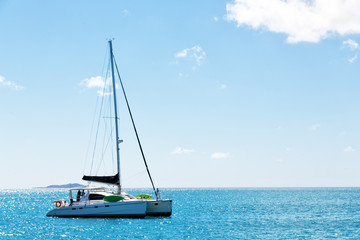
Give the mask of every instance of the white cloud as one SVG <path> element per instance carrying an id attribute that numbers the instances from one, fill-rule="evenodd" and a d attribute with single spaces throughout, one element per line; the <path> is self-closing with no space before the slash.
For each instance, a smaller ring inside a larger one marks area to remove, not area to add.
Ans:
<path id="1" fill-rule="evenodd" d="M 315 131 L 320 127 L 320 124 L 313 124 L 310 128 L 310 130 Z"/>
<path id="2" fill-rule="evenodd" d="M 213 20 L 216 22 L 220 20 L 219 19 L 216 15 L 214 18 L 213 16 Z"/>
<path id="3" fill-rule="evenodd" d="M 342 42 L 342 48 L 348 48 L 352 51 L 359 50 L 359 44 L 355 41 L 351 39 L 349 39 L 347 40 Z M 353 57 L 349 58 L 348 61 L 349 63 L 353 63 L 357 60 L 358 56 L 357 52 Z"/>
<path id="4" fill-rule="evenodd" d="M 227 85 L 223 84 L 221 84 L 220 88 L 223 89 L 227 88 Z"/>
<path id="5" fill-rule="evenodd" d="M 352 50 L 355 50 L 359 48 L 359 46 L 357 42 L 351 39 L 347 39 L 349 40 L 343 41 L 342 46 L 344 47 L 348 47 Z"/>
<path id="6" fill-rule="evenodd" d="M 287 42 L 291 43 L 304 42 L 311 42 L 315 43 L 332 35 L 339 34 L 339 35 L 360 34 L 360 1 L 356 0 L 235 0 L 231 3 L 226 4 L 227 14 L 226 16 L 229 21 L 233 21 L 237 23 L 238 27 L 245 25 L 249 26 L 255 29 L 263 28 L 276 33 L 283 33 L 287 35 Z"/>
<path id="7" fill-rule="evenodd" d="M 96 92 L 100 95 L 103 96 L 113 95 L 112 94 L 111 88 L 110 91 L 106 91 L 106 88 L 112 86 L 112 82 L 110 78 L 106 79 L 106 81 L 103 77 L 99 76 L 95 76 L 97 77 L 93 77 L 87 78 L 83 80 L 78 84 L 87 88 L 97 88 L 100 89 Z M 117 88 L 119 87 L 116 83 L 115 86 Z M 108 88 L 107 90 L 109 90 Z"/>
<path id="8" fill-rule="evenodd" d="M 206 57 L 206 53 L 200 46 L 196 45 L 191 48 L 186 48 L 176 54 L 175 55 L 176 58 L 187 58 L 191 60 L 194 60 L 199 67 L 202 64 Z"/>
<path id="9" fill-rule="evenodd" d="M 224 159 L 229 157 L 229 153 L 216 152 L 212 154 L 211 153 L 211 158 L 214 159 Z"/>
<path id="10" fill-rule="evenodd" d="M 186 57 L 188 53 L 188 50 L 190 49 L 186 49 L 182 50 L 182 51 L 177 53 L 175 56 L 177 58 Z"/>
<path id="11" fill-rule="evenodd" d="M 358 57 L 358 56 L 356 53 L 352 58 L 348 59 L 348 62 L 351 63 L 355 62 Z"/>
<path id="12" fill-rule="evenodd" d="M 181 147 L 177 147 L 173 150 L 172 154 L 184 154 L 194 152 L 196 151 L 192 149 L 185 149 Z"/>
<path id="13" fill-rule="evenodd" d="M 80 85 L 84 85 L 88 88 L 104 88 L 105 84 L 105 80 L 100 76 L 95 76 L 97 77 L 93 77 L 87 78 L 85 79 L 80 82 Z"/>
<path id="14" fill-rule="evenodd" d="M 23 86 L 16 83 L 12 81 L 5 80 L 5 77 L 4 77 L 0 75 L 0 85 L 6 86 L 16 90 L 17 91 L 23 90 L 24 88 Z"/>
<path id="15" fill-rule="evenodd" d="M 344 151 L 345 152 L 353 152 L 356 150 L 354 149 L 350 146 L 349 146 L 345 148 Z"/>

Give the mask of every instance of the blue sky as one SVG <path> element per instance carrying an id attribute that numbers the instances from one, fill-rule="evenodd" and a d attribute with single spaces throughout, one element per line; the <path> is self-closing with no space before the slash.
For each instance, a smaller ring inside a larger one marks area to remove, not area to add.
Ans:
<path id="1" fill-rule="evenodd" d="M 119 1 L 4 1 L 0 2 L 0 162 L 0 188 L 24 188 L 80 181 L 86 165 L 85 159 L 98 88 L 88 88 L 84 81 L 101 76 L 109 38 L 114 38 L 114 51 L 133 111 L 134 116 L 155 183 L 160 187 L 289 187 L 360 186 L 358 170 L 360 166 L 359 64 L 360 2 L 347 0 L 282 1 L 278 0 L 198 1 L 123 2 Z M 121 106 L 122 155 L 122 174 L 125 187 L 150 187 L 140 155 L 137 149 L 129 120 Z"/>

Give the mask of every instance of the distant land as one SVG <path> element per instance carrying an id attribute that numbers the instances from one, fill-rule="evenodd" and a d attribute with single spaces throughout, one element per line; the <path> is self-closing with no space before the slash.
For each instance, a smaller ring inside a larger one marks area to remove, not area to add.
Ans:
<path id="1" fill-rule="evenodd" d="M 85 186 L 77 183 L 67 183 L 69 184 L 57 185 L 50 185 L 46 187 L 41 187 L 44 188 L 78 188 L 83 187 Z"/>

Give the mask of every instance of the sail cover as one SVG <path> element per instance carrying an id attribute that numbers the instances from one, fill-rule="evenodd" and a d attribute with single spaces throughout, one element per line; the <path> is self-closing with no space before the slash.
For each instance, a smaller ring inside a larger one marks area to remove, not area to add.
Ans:
<path id="1" fill-rule="evenodd" d="M 105 183 L 112 184 L 119 184 L 119 174 L 117 174 L 113 176 L 88 176 L 84 175 L 82 179 L 82 180 L 89 181 Z"/>

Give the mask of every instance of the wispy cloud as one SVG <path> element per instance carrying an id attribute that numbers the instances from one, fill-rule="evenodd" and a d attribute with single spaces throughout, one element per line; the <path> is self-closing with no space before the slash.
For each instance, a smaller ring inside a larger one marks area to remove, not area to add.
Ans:
<path id="1" fill-rule="evenodd" d="M 354 149 L 350 146 L 349 146 L 345 148 L 344 151 L 345 152 L 350 153 L 348 152 L 353 152 L 356 150 Z"/>
<path id="2" fill-rule="evenodd" d="M 355 41 L 351 39 L 349 39 L 347 40 L 342 42 L 342 46 L 343 48 L 347 47 L 351 49 L 352 50 L 357 50 L 359 48 L 359 44 Z"/>
<path id="3" fill-rule="evenodd" d="M 229 153 L 217 152 L 215 152 L 211 154 L 211 158 L 214 159 L 225 159 L 229 157 Z"/>
<path id="4" fill-rule="evenodd" d="M 112 95 L 112 91 L 107 88 L 112 86 L 112 82 L 110 78 L 106 79 L 106 81 L 103 77 L 99 76 L 95 76 L 97 77 L 93 77 L 87 78 L 83 80 L 79 83 L 80 86 L 84 86 L 87 88 L 98 88 L 97 93 L 99 94 L 97 95 L 105 96 Z M 118 86 L 116 83 L 115 87 L 118 88 Z"/>
<path id="5" fill-rule="evenodd" d="M 17 91 L 23 90 L 24 88 L 23 86 L 18 84 L 13 81 L 9 81 L 5 79 L 6 78 L 0 75 L 0 85 L 8 87 L 13 89 Z"/>
<path id="6" fill-rule="evenodd" d="M 172 154 L 183 154 L 195 152 L 195 150 L 191 149 L 186 149 L 179 146 L 175 148 L 172 152 Z"/>
<path id="7" fill-rule="evenodd" d="M 320 125 L 321 124 L 313 124 L 310 128 L 311 131 L 315 131 L 319 129 Z"/>
<path id="8" fill-rule="evenodd" d="M 196 45 L 191 48 L 186 48 L 175 54 L 175 58 L 185 58 L 190 60 L 195 61 L 196 65 L 199 66 L 203 63 L 206 57 L 206 53 L 200 46 Z"/>
<path id="9" fill-rule="evenodd" d="M 226 89 L 227 87 L 227 85 L 225 84 L 221 84 L 220 87 L 220 89 Z"/>
<path id="10" fill-rule="evenodd" d="M 88 88 L 104 88 L 105 86 L 105 80 L 100 76 L 95 76 L 97 77 L 93 77 L 87 78 L 85 79 L 80 82 L 80 85 L 83 85 L 87 87 Z"/>
<path id="11" fill-rule="evenodd" d="M 214 18 L 213 16 L 213 20 L 216 22 L 220 20 L 219 19 L 216 15 Z"/>
<path id="12" fill-rule="evenodd" d="M 282 0 L 235 0 L 231 3 L 226 4 L 227 14 L 227 20 L 236 22 L 238 27 L 246 25 L 256 29 L 262 28 L 272 32 L 287 34 L 287 43 L 309 42 L 316 43 L 321 40 L 337 34 L 339 35 L 360 34 L 360 1 L 352 0 L 290 0 L 286 1 Z"/>
<path id="13" fill-rule="evenodd" d="M 346 48 L 351 50 L 352 51 L 358 51 L 360 48 L 359 49 L 359 45 L 355 40 L 349 39 L 347 40 L 342 42 L 342 47 L 341 47 L 342 49 Z M 358 57 L 358 53 L 354 53 L 356 54 L 352 57 L 348 59 L 349 64 L 350 63 L 354 63 L 357 59 Z"/>
<path id="14" fill-rule="evenodd" d="M 358 56 L 356 53 L 352 58 L 348 59 L 349 64 L 350 63 L 354 63 L 358 57 Z"/>

